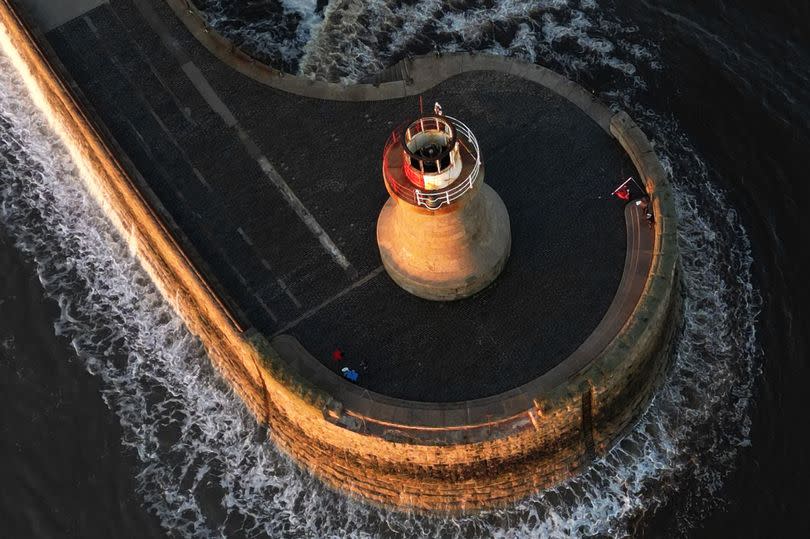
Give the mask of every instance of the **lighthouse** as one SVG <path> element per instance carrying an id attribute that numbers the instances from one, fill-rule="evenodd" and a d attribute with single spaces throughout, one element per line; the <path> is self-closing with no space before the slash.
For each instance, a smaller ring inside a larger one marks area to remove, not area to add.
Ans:
<path id="1" fill-rule="evenodd" d="M 377 226 L 377 240 L 383 264 L 389 276 L 403 289 L 423 299 L 446 301 L 467 297 L 483 289 L 495 280 L 505 266 L 511 247 L 511 233 L 508 213 L 503 202 L 496 192 L 484 182 L 485 170 L 478 142 L 470 129 L 460 121 L 444 114 L 437 102 L 432 114 L 422 116 L 394 131 L 385 145 L 382 169 L 385 186 L 390 196 L 380 214 Z"/>

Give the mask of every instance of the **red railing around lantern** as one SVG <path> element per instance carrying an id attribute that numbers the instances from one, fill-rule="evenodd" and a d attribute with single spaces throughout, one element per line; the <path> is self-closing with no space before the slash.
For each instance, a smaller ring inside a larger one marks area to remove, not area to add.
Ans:
<path id="1" fill-rule="evenodd" d="M 458 179 L 445 188 L 434 190 L 420 189 L 396 180 L 390 173 L 388 163 L 388 156 L 393 146 L 401 142 L 400 128 L 394 130 L 386 143 L 384 151 L 383 173 L 385 181 L 391 191 L 398 197 L 411 204 L 424 207 L 430 210 L 437 210 L 443 205 L 452 203 L 474 187 L 480 173 L 481 161 L 480 149 L 477 140 L 470 129 L 463 123 L 452 117 L 446 116 L 442 118 L 451 122 L 456 130 L 463 138 L 458 139 L 467 155 L 474 160 L 474 167 L 466 177 Z M 406 161 L 403 160 L 403 167 L 407 168 Z M 402 178 L 407 178 L 405 169 Z M 470 144 L 465 144 L 464 139 Z"/>

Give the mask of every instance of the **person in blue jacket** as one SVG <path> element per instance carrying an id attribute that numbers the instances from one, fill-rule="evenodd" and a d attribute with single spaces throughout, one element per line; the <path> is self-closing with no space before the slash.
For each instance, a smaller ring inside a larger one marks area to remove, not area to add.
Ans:
<path id="1" fill-rule="evenodd" d="M 342 375 L 347 379 L 353 382 L 357 382 L 359 376 L 358 372 L 354 370 L 344 366 L 341 370 Z"/>

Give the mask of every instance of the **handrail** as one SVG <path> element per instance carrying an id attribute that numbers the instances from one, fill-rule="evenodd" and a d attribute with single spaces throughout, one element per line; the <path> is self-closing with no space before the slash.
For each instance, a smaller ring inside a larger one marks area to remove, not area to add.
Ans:
<path id="1" fill-rule="evenodd" d="M 444 116 L 453 124 L 454 128 L 468 140 L 472 148 L 463 145 L 465 149 L 475 160 L 473 170 L 461 181 L 457 180 L 447 187 L 442 189 L 426 191 L 409 187 L 389 177 L 387 162 L 387 157 L 392 146 L 400 141 L 399 129 L 392 132 L 385 145 L 383 170 L 386 183 L 397 196 L 410 203 L 434 211 L 458 199 L 474 187 L 480 173 L 481 161 L 480 147 L 470 128 L 456 118 Z"/>

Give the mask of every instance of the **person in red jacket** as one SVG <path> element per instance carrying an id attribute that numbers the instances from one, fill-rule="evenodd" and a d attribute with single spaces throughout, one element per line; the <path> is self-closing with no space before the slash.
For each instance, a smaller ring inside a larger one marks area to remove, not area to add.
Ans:
<path id="1" fill-rule="evenodd" d="M 337 362 L 338 361 L 342 361 L 344 358 L 344 354 L 341 348 L 339 347 L 335 347 L 334 351 L 332 353 L 332 357 L 333 361 Z"/>

